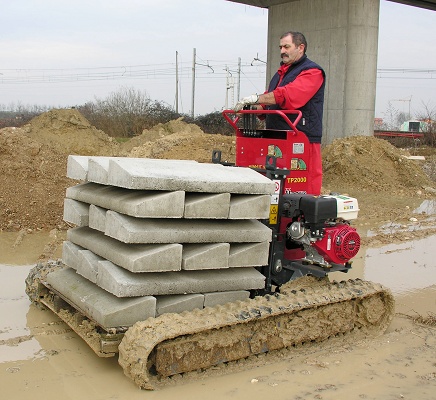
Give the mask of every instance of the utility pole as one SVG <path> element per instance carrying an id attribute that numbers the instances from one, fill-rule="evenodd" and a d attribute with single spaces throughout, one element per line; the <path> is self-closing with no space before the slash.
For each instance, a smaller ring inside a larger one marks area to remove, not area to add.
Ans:
<path id="1" fill-rule="evenodd" d="M 237 99 L 239 102 L 240 96 L 240 90 L 241 72 L 241 59 L 239 56 L 238 61 L 238 69 L 237 91 Z"/>
<path id="2" fill-rule="evenodd" d="M 195 95 L 195 74 L 196 56 L 196 48 L 194 48 L 193 51 L 193 55 L 192 74 L 192 92 L 191 111 L 191 117 L 194 118 L 194 113 Z"/>
<path id="3" fill-rule="evenodd" d="M 193 50 L 193 54 L 192 73 L 192 94 L 191 111 L 191 115 L 193 119 L 194 117 L 195 95 L 195 81 L 196 65 L 200 65 L 205 66 L 211 69 L 213 74 L 214 72 L 213 68 L 209 65 L 208 61 L 207 64 L 196 63 L 196 48 L 194 48 Z"/>
<path id="4" fill-rule="evenodd" d="M 234 82 L 233 77 L 228 67 L 226 66 L 225 71 L 226 69 L 226 92 L 225 105 L 225 109 L 228 109 L 229 107 L 229 90 L 232 90 L 232 94 L 231 99 L 232 107 L 234 104 Z"/>
<path id="5" fill-rule="evenodd" d="M 409 107 L 408 114 L 408 118 L 410 121 L 411 117 L 411 103 L 412 95 L 410 95 L 410 98 L 406 99 L 408 98 L 402 99 L 394 99 L 390 101 L 408 102 L 409 104 L 408 109 Z"/>
<path id="6" fill-rule="evenodd" d="M 229 90 L 231 90 L 231 105 L 233 106 L 234 104 L 235 82 L 234 78 L 230 70 L 227 65 L 225 68 L 226 74 L 226 92 L 225 105 L 225 109 L 229 109 Z M 236 72 L 237 74 L 237 80 L 236 84 L 237 88 L 237 100 L 241 99 L 240 98 L 240 91 L 241 69 L 241 59 L 242 58 L 238 57 L 238 68 Z"/>
<path id="7" fill-rule="evenodd" d="M 177 115 L 178 113 L 178 88 L 179 84 L 178 67 L 178 51 L 176 51 L 176 83 L 175 100 L 175 111 Z"/>

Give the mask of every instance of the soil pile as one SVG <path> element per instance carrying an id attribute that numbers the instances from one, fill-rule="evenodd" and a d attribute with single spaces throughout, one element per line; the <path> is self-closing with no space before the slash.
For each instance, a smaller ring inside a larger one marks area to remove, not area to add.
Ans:
<path id="1" fill-rule="evenodd" d="M 204 133 L 198 126 L 186 123 L 181 119 L 158 125 L 121 145 L 93 126 L 75 109 L 52 110 L 35 118 L 22 128 L 3 128 L 0 132 L 0 230 L 45 229 L 66 228 L 63 218 L 63 204 L 66 188 L 77 183 L 66 178 L 67 158 L 68 154 L 142 157 L 170 159 L 186 159 L 210 163 L 212 150 L 217 149 L 222 151 L 222 161 L 235 162 L 235 137 Z M 372 192 L 378 196 L 381 191 L 409 200 L 412 194 L 422 191 L 422 195 L 434 196 L 434 192 L 429 194 L 421 188 L 434 185 L 426 176 L 419 162 L 406 159 L 407 153 L 396 148 L 384 140 L 371 137 L 351 137 L 335 141 L 323 150 L 325 192 L 339 190 L 358 197 L 362 213 L 358 219 L 376 216 L 375 204 L 380 202 L 378 197 L 371 197 Z M 378 215 L 389 215 L 389 204 L 381 204 Z M 362 190 L 366 191 L 361 203 L 360 197 Z M 397 197 L 389 196 L 391 200 Z"/>
<path id="2" fill-rule="evenodd" d="M 76 183 L 66 178 L 66 156 L 49 146 L 27 136 L 22 128 L 5 128 L 0 131 L 0 229 L 10 230 L 31 229 L 50 229 L 63 226 L 63 200 L 66 188 Z"/>
<path id="3" fill-rule="evenodd" d="M 0 131 L 0 205 L 1 209 L 0 222 L 0 229 L 7 230 L 64 228 L 63 215 L 63 200 L 66 188 L 77 183 L 66 178 L 66 166 L 68 154 L 91 155 L 117 155 L 119 146 L 116 141 L 94 127 L 75 109 L 53 109 L 34 118 L 26 125 L 21 128 L 5 128 Z"/>
<path id="4" fill-rule="evenodd" d="M 431 181 L 418 161 L 407 159 L 411 155 L 406 151 L 395 147 L 385 140 L 366 136 L 357 136 L 337 140 L 323 149 L 323 160 L 324 182 L 332 187 L 343 187 L 359 188 L 363 190 L 370 190 L 395 194 L 415 193 L 431 185 Z"/>
<path id="5" fill-rule="evenodd" d="M 122 145 L 120 155 L 134 157 L 140 157 L 166 159 L 172 159 L 195 160 L 199 162 L 211 162 L 212 150 L 217 149 L 222 151 L 222 161 L 235 162 L 235 137 L 216 134 L 212 135 L 203 132 L 197 125 L 184 122 L 182 118 L 178 119 L 164 124 L 159 124 L 149 130 L 144 130 L 141 136 L 133 138 Z"/>
<path id="6" fill-rule="evenodd" d="M 28 124 L 23 127 L 25 134 L 37 142 L 48 145 L 56 151 L 60 153 L 80 155 L 99 155 L 112 156 L 118 153 L 118 144 L 115 140 L 93 126 L 89 122 L 77 109 L 53 109 L 34 118 Z"/>

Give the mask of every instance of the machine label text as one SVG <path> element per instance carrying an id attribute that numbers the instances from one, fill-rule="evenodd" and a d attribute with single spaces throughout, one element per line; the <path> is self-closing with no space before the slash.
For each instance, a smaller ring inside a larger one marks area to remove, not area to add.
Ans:
<path id="1" fill-rule="evenodd" d="M 304 152 L 304 143 L 293 143 L 293 154 L 303 154 Z"/>
<path id="2" fill-rule="evenodd" d="M 287 178 L 287 183 L 303 183 L 307 182 L 307 177 L 289 177 L 291 178 Z"/>

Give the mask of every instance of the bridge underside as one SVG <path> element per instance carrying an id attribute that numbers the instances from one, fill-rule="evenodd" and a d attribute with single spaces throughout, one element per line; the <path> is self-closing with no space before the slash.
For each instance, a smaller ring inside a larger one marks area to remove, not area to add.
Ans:
<path id="1" fill-rule="evenodd" d="M 294 1 L 300 1 L 298 0 L 228 0 L 230 1 L 250 5 L 265 8 L 269 8 L 269 7 Z M 432 10 L 436 10 L 436 0 L 387 0 L 389 1 L 403 4 L 417 7 Z"/>

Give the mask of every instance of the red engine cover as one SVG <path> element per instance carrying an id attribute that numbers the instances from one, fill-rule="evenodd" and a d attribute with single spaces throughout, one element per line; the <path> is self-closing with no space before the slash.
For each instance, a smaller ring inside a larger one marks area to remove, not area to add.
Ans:
<path id="1" fill-rule="evenodd" d="M 351 259 L 356 256 L 360 248 L 360 237 L 355 228 L 353 228 L 345 224 L 340 224 L 333 227 L 326 227 L 323 239 L 318 241 L 313 244 L 319 254 L 323 256 L 325 260 L 332 263 L 341 264 L 347 262 Z"/>

